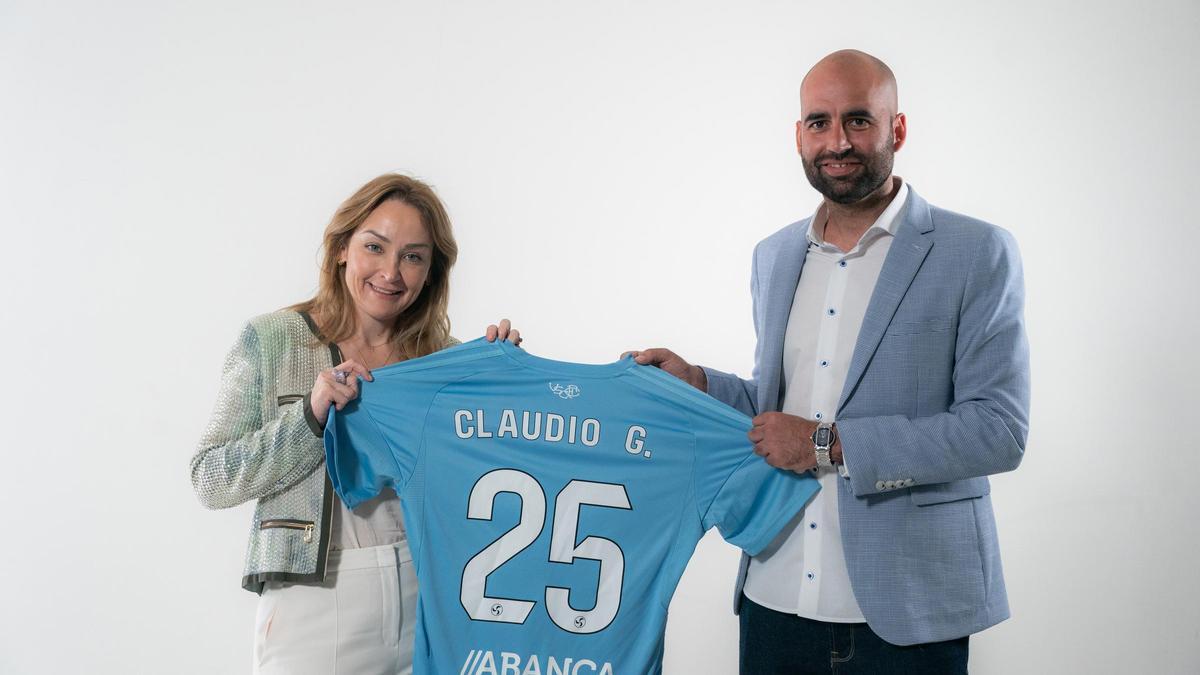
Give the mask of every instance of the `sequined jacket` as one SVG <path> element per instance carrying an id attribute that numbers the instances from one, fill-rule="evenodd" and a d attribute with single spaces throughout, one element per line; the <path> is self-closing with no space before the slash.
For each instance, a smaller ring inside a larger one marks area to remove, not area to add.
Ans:
<path id="1" fill-rule="evenodd" d="M 324 579 L 329 546 L 334 494 L 324 469 L 323 430 L 313 414 L 308 394 L 319 372 L 344 360 L 336 345 L 322 340 L 310 315 L 284 309 L 249 320 L 226 360 L 217 404 L 190 464 L 194 490 L 204 506 L 214 509 L 234 506 L 254 499 L 258 500 L 250 530 L 242 587 L 259 593 L 266 581 L 317 583 Z M 459 342 L 450 337 L 448 345 Z"/>
<path id="2" fill-rule="evenodd" d="M 333 493 L 324 470 L 323 433 L 313 414 L 309 400 L 310 389 L 320 371 L 342 361 L 336 345 L 323 343 L 310 316 L 286 309 L 250 319 L 226 359 L 217 403 L 191 462 L 191 480 L 199 500 L 208 508 L 225 508 L 258 499 L 251 526 L 242 587 L 260 593 L 265 581 L 322 582 L 329 548 Z"/>

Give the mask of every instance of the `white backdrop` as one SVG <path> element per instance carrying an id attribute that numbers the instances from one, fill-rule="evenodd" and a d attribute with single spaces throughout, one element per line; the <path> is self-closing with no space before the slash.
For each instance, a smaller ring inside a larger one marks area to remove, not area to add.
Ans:
<path id="1" fill-rule="evenodd" d="M 894 67 L 911 133 L 896 168 L 929 201 L 1000 224 L 1014 232 L 1025 257 L 1034 381 L 1032 425 L 1025 464 L 992 484 L 1014 618 L 972 639 L 973 673 L 1195 673 L 1200 667 L 1200 584 L 1197 580 L 1198 369 L 1196 168 L 1200 6 L 1195 1 L 1062 3 L 1016 2 L 549 2 L 33 2 L 0 2 L 0 217 L 4 246 L 0 347 L 8 360 L 0 497 L 4 528 L 0 604 L 0 673 L 237 673 L 249 670 L 255 596 L 238 589 L 251 505 L 211 513 L 200 508 L 188 485 L 188 460 L 215 398 L 221 361 L 245 318 L 306 298 L 314 290 L 320 232 L 338 203 L 369 178 L 388 169 L 411 172 L 433 183 L 449 206 L 462 251 L 451 303 L 455 334 L 469 339 L 501 315 L 513 318 L 536 355 L 585 362 L 610 362 L 624 349 L 665 345 L 700 363 L 749 374 L 753 345 L 748 289 L 751 246 L 816 205 L 792 146 L 799 80 L 820 55 L 849 45 L 874 53 Z M 667 674 L 735 672 L 736 622 L 728 609 L 737 552 L 711 536 L 703 541 L 675 597 L 667 638 Z"/>

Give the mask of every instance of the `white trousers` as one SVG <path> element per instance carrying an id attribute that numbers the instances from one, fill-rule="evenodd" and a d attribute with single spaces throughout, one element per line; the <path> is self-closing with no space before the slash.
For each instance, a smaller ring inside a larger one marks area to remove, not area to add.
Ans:
<path id="1" fill-rule="evenodd" d="M 417 583 L 407 543 L 330 552 L 325 582 L 318 585 L 268 582 L 260 597 L 257 614 L 253 672 L 257 675 L 411 675 L 412 669 Z"/>

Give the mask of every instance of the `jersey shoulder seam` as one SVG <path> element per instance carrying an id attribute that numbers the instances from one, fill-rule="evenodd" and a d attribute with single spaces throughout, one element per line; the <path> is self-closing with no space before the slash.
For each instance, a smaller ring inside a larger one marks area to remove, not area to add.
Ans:
<path id="1" fill-rule="evenodd" d="M 635 367 L 628 372 L 652 384 L 673 394 L 685 402 L 696 405 L 709 412 L 728 421 L 739 425 L 743 424 L 745 415 L 721 402 L 670 375 L 660 371 L 656 374 L 652 374 L 644 368 Z"/>
<path id="2" fill-rule="evenodd" d="M 404 361 L 377 369 L 372 373 L 377 377 L 397 373 L 405 373 L 416 372 L 450 365 L 491 358 L 495 358 L 503 355 L 499 349 L 486 349 L 493 343 L 485 343 L 485 345 L 475 345 L 470 342 L 436 352 L 417 359 Z"/>

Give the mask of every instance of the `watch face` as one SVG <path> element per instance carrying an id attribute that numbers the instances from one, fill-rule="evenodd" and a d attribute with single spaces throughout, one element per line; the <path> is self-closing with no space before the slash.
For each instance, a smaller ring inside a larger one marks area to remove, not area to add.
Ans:
<path id="1" fill-rule="evenodd" d="M 818 427 L 813 435 L 814 444 L 819 447 L 829 447 L 832 443 L 832 430 L 828 427 Z"/>

